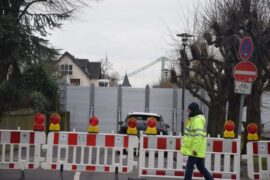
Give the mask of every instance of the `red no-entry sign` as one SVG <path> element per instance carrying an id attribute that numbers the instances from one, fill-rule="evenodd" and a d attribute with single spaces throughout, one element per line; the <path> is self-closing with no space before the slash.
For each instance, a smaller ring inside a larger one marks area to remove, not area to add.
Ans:
<path id="1" fill-rule="evenodd" d="M 256 66 L 252 62 L 246 61 L 242 61 L 235 65 L 233 73 L 234 79 L 238 81 L 250 83 L 256 80 L 257 76 L 257 70 Z"/>

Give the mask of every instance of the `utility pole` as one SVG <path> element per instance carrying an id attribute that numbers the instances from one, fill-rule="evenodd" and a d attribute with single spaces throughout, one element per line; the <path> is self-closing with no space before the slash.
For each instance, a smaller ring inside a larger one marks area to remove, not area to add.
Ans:
<path id="1" fill-rule="evenodd" d="M 181 124 L 180 122 L 181 130 L 181 134 L 184 135 L 184 131 L 185 111 L 185 98 L 186 80 L 186 62 L 188 61 L 186 51 L 186 47 L 188 43 L 188 38 L 192 37 L 194 36 L 187 33 L 184 33 L 175 35 L 182 38 L 182 42 L 184 57 L 180 49 L 180 53 L 182 56 L 181 70 L 182 78 L 182 100 L 181 117 Z"/>

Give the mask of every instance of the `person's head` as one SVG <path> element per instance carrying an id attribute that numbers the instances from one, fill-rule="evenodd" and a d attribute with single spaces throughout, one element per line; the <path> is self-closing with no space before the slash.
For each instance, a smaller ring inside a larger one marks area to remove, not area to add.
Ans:
<path id="1" fill-rule="evenodd" d="M 189 113 L 198 111 L 199 109 L 199 105 L 195 102 L 191 102 L 193 103 L 190 103 L 188 107 L 188 111 Z"/>

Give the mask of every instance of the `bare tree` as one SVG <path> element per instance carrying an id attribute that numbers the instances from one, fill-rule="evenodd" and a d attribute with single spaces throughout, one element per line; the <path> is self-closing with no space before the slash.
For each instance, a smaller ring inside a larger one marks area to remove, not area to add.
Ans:
<path id="1" fill-rule="evenodd" d="M 187 78 L 188 86 L 187 86 L 191 93 L 203 101 L 209 108 L 209 125 L 208 130 L 214 135 L 222 133 L 224 127 L 220 125 L 224 123 L 226 110 L 225 106 L 227 101 L 229 104 L 229 109 L 228 118 L 234 120 L 238 126 L 239 118 L 239 94 L 234 93 L 233 67 L 241 60 L 239 56 L 239 45 L 243 36 L 248 36 L 252 38 L 255 48 L 251 61 L 257 66 L 258 72 L 258 79 L 253 83 L 251 96 L 246 96 L 245 103 L 247 106 L 247 123 L 254 122 L 260 125 L 260 105 L 261 95 L 264 89 L 269 86 L 270 64 L 269 58 L 270 54 L 269 46 L 270 44 L 270 26 L 269 22 L 270 18 L 270 6 L 268 1 L 260 0 L 210 0 L 208 6 L 205 10 L 200 19 L 201 27 L 197 33 L 197 37 L 191 45 L 192 58 L 189 60 L 191 65 L 187 68 L 189 77 Z M 205 99 L 199 93 L 202 88 L 208 93 L 209 100 Z M 186 54 L 182 54 L 181 61 L 185 60 Z"/>
<path id="2" fill-rule="evenodd" d="M 101 78 L 106 79 L 110 80 L 109 81 L 110 86 L 113 87 L 118 86 L 118 83 L 120 78 L 119 73 L 113 70 L 113 65 L 108 59 L 107 54 L 105 59 L 101 59 Z"/>
<path id="3" fill-rule="evenodd" d="M 120 77 L 118 72 L 114 71 L 110 73 L 109 76 L 109 81 L 110 87 L 114 87 L 118 86 L 118 84 Z"/>
<path id="4" fill-rule="evenodd" d="M 108 59 L 107 54 L 105 59 L 101 59 L 101 78 L 103 79 L 107 79 L 109 76 L 109 71 L 112 70 L 112 64 Z"/>

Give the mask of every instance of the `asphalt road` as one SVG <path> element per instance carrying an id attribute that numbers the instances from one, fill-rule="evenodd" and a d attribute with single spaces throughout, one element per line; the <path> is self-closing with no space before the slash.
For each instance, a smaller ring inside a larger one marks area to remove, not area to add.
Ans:
<path id="1" fill-rule="evenodd" d="M 26 170 L 25 173 L 25 180 L 74 180 L 74 177 L 75 173 L 73 172 L 64 172 L 62 178 L 59 171 L 53 171 L 38 169 L 36 170 Z M 80 180 L 87 180 L 91 179 L 96 180 L 116 180 L 115 174 L 111 173 L 81 173 L 80 178 Z M 20 174 L 21 174 L 19 170 L 0 170 L 0 180 L 16 180 L 20 179 Z M 137 175 L 136 168 L 132 173 L 128 174 L 119 174 L 118 176 L 118 180 L 127 180 L 131 178 L 135 180 L 139 179 Z M 164 180 L 164 178 L 147 178 L 147 179 L 148 180 L 156 179 L 157 180 Z M 172 179 L 176 180 L 174 178 L 166 178 L 167 180 Z M 145 177 L 140 179 L 146 179 Z"/>
<path id="2" fill-rule="evenodd" d="M 54 171 L 39 169 L 35 170 L 26 170 L 24 174 L 25 174 L 25 180 L 76 180 L 74 172 L 71 172 L 65 171 L 62 176 L 61 176 L 59 171 Z M 88 173 L 82 172 L 80 175 L 80 180 L 87 180 L 91 179 L 96 180 L 117 180 L 116 176 L 112 173 Z M 19 180 L 21 174 L 20 170 L 0 170 L 0 180 Z M 136 168 L 132 173 L 128 174 L 119 174 L 118 176 L 118 180 L 127 180 L 131 178 L 130 180 L 139 180 Z M 244 166 L 242 166 L 241 171 L 241 180 L 248 180 Z M 141 180 L 145 179 L 150 180 L 165 180 L 163 179 L 170 180 L 175 180 L 175 178 L 150 178 L 146 177 L 148 178 L 141 178 Z"/>

